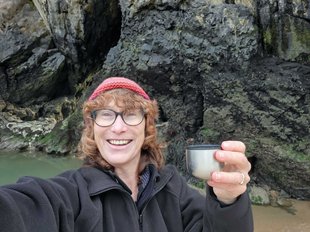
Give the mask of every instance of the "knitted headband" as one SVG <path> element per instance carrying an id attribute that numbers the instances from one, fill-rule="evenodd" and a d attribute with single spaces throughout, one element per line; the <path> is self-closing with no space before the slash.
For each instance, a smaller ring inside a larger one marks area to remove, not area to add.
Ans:
<path id="1" fill-rule="evenodd" d="M 117 89 L 121 88 L 128 89 L 140 95 L 145 98 L 145 99 L 150 100 L 150 98 L 144 90 L 135 82 L 129 79 L 122 77 L 111 77 L 109 78 L 104 80 L 94 91 L 91 95 L 88 100 L 93 100 L 99 95 L 103 92 L 107 91 L 108 90 Z"/>

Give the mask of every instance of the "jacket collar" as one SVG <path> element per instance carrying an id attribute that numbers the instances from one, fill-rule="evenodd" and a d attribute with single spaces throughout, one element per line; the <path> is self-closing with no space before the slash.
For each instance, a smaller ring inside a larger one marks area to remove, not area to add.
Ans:
<path id="1" fill-rule="evenodd" d="M 91 196 L 97 195 L 103 192 L 113 189 L 118 189 L 124 191 L 130 192 L 129 188 L 111 171 L 106 170 L 101 168 L 89 167 L 83 167 L 79 169 L 79 171 L 85 180 L 88 185 L 88 191 Z M 154 187 L 156 192 L 166 185 L 173 175 L 173 169 L 165 167 L 159 170 L 159 171 L 155 169 L 154 179 L 155 183 Z"/>
<path id="2" fill-rule="evenodd" d="M 91 196 L 99 194 L 110 189 L 117 189 L 115 188 L 123 189 L 112 177 L 105 172 L 100 169 L 98 169 L 94 167 L 82 167 L 78 170 L 85 180 L 87 184 L 88 191 L 90 195 Z"/>

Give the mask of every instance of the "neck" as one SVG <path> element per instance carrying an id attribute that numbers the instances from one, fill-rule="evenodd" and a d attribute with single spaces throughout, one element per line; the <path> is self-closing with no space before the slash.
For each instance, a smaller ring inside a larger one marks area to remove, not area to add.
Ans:
<path id="1" fill-rule="evenodd" d="M 126 170 L 115 169 L 115 172 L 120 179 L 124 182 L 131 191 L 132 193 L 132 195 L 131 195 L 134 201 L 138 200 L 137 199 L 138 193 L 138 188 L 139 176 L 138 169 L 134 171 L 130 171 Z"/>

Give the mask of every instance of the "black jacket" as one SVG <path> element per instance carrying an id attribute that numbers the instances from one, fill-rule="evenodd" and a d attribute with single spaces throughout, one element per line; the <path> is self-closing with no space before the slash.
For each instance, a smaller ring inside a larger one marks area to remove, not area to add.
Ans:
<path id="1" fill-rule="evenodd" d="M 86 167 L 73 171 L 69 171 L 50 179 L 45 180 L 32 177 L 22 177 L 17 184 L 2 186 L 0 190 L 0 232 L 6 232 L 90 232 L 137 232 L 141 231 L 150 232 L 179 232 L 186 231 L 190 232 L 211 231 L 247 232 L 253 230 L 253 223 L 251 205 L 247 194 L 242 194 L 234 204 L 223 207 L 209 191 L 206 198 L 196 191 L 188 186 L 184 178 L 179 175 L 175 167 L 168 165 L 159 172 L 158 178 L 154 178 L 154 190 L 150 198 L 144 205 L 140 213 L 127 190 L 108 174 L 96 168 Z"/>

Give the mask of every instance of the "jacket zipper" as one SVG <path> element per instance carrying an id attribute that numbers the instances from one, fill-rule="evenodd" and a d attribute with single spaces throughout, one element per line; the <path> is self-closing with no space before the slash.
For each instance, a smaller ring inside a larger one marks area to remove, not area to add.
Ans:
<path id="1" fill-rule="evenodd" d="M 133 204 L 138 217 L 138 221 L 139 229 L 140 232 L 143 232 L 143 213 L 145 206 L 143 209 L 140 214 L 138 209 L 136 205 L 128 191 L 126 191 L 123 187 L 115 186 L 111 188 L 109 188 L 106 190 L 115 189 L 121 190 L 120 191 L 125 193 L 126 196 L 128 196 Z M 148 202 L 144 205 L 146 206 L 149 201 L 153 196 L 147 201 Z M 119 185 L 119 182 L 116 178 L 115 180 Z"/>
<path id="2" fill-rule="evenodd" d="M 143 232 L 143 213 L 146 208 L 148 204 L 153 198 L 164 186 L 164 185 L 158 189 L 157 190 L 147 201 L 144 205 L 142 211 L 141 209 L 141 213 L 140 214 L 137 208 L 136 206 L 136 209 L 139 215 L 139 217 L 138 222 L 139 220 L 139 226 L 140 232 Z"/>
<path id="3" fill-rule="evenodd" d="M 143 230 L 143 215 L 142 214 L 143 213 L 139 214 L 139 228 L 140 232 L 144 231 Z"/>
<path id="4" fill-rule="evenodd" d="M 135 202 L 133 200 L 130 194 L 126 191 L 122 189 L 119 189 L 126 194 L 127 197 L 128 195 L 128 199 L 129 197 L 131 201 L 134 206 L 138 219 L 137 219 L 139 227 L 139 232 L 142 232 L 143 230 L 143 215 L 142 211 L 141 214 L 140 214 Z"/>
<path id="5" fill-rule="evenodd" d="M 165 184 L 162 185 L 158 188 L 156 190 L 153 194 L 146 202 L 143 207 L 141 211 L 141 212 L 140 214 L 135 203 L 133 202 L 137 211 L 137 212 L 139 216 L 139 220 L 138 218 L 139 224 L 139 226 L 140 232 L 143 232 L 143 213 L 151 199 L 153 199 L 156 194 L 162 190 L 165 186 Z M 131 196 L 130 197 L 132 200 Z"/>

